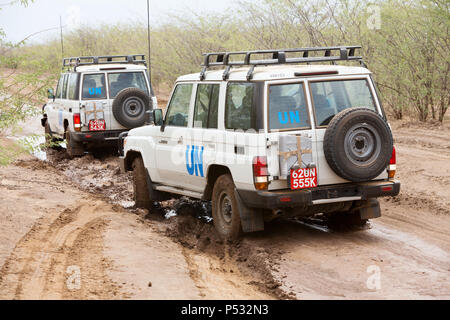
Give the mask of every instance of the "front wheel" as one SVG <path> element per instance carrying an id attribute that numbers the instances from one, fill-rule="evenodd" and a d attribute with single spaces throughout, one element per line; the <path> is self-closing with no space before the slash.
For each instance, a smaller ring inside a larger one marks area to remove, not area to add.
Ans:
<path id="1" fill-rule="evenodd" d="M 242 233 L 241 223 L 237 200 L 235 196 L 235 186 L 232 178 L 230 174 L 226 174 L 219 177 L 215 183 L 212 196 L 212 214 L 215 228 L 223 239 L 230 240 L 236 240 Z"/>

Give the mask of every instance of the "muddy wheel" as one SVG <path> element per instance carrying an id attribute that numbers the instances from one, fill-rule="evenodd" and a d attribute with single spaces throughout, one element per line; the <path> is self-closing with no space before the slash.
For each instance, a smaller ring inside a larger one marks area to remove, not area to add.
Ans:
<path id="1" fill-rule="evenodd" d="M 61 151 L 61 146 L 57 143 L 59 140 L 54 138 L 49 127 L 48 120 L 45 124 L 45 147 L 48 148 L 59 151 L 60 149 Z"/>
<path id="2" fill-rule="evenodd" d="M 133 162 L 132 166 L 133 172 L 133 190 L 135 205 L 138 208 L 151 209 L 152 205 L 155 200 L 152 199 L 153 193 L 152 195 L 151 180 L 147 176 L 147 172 L 144 165 L 142 157 L 137 157 Z"/>
<path id="3" fill-rule="evenodd" d="M 48 122 L 48 119 L 45 124 L 45 140 L 46 146 L 50 146 L 51 145 L 53 141 L 51 133 Z"/>
<path id="4" fill-rule="evenodd" d="M 221 237 L 227 240 L 236 240 L 242 233 L 240 214 L 238 208 L 237 200 L 235 196 L 235 186 L 232 178 L 230 174 L 225 174 L 218 178 L 214 186 L 212 196 L 212 214 L 215 227 Z"/>
<path id="5" fill-rule="evenodd" d="M 69 131 L 66 131 L 65 135 L 66 141 L 66 152 L 69 158 L 72 159 L 75 157 L 79 156 L 83 156 L 85 151 L 83 145 L 72 140 L 71 135 Z"/>

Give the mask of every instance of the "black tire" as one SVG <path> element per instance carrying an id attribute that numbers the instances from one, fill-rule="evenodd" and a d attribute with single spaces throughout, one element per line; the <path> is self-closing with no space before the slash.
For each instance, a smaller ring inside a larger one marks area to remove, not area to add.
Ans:
<path id="1" fill-rule="evenodd" d="M 76 157 L 80 157 L 84 155 L 85 151 L 84 146 L 80 143 L 73 141 L 71 135 L 69 131 L 66 131 L 65 135 L 66 141 L 66 150 L 67 156 L 71 159 L 72 159 Z"/>
<path id="2" fill-rule="evenodd" d="M 242 232 L 240 214 L 238 207 L 237 200 L 235 196 L 235 186 L 231 174 L 226 174 L 219 177 L 215 182 L 212 195 L 212 213 L 214 225 L 221 238 L 228 240 L 236 240 L 241 236 Z"/>
<path id="3" fill-rule="evenodd" d="M 51 131 L 49 127 L 48 120 L 45 123 L 44 131 L 45 133 L 45 142 L 47 147 L 51 145 L 54 140 L 52 136 L 52 135 Z"/>
<path id="4" fill-rule="evenodd" d="M 368 220 L 364 219 L 361 219 L 359 211 L 352 212 L 338 212 L 332 213 L 327 215 L 327 223 L 330 228 L 337 230 L 347 230 L 363 228 L 367 225 Z"/>
<path id="5" fill-rule="evenodd" d="M 130 129 L 142 126 L 145 124 L 146 111 L 150 110 L 151 106 L 151 99 L 145 92 L 140 89 L 136 88 L 126 88 L 119 92 L 113 102 L 112 108 L 113 114 L 116 120 L 123 126 Z"/>
<path id="6" fill-rule="evenodd" d="M 387 123 L 378 113 L 366 108 L 351 108 L 342 111 L 335 116 L 330 123 L 325 133 L 323 146 L 326 159 L 329 165 L 336 174 L 345 179 L 355 182 L 360 182 L 372 180 L 381 174 L 387 167 L 392 154 L 393 146 L 393 140 L 392 133 Z"/>
<path id="7" fill-rule="evenodd" d="M 155 202 L 165 200 L 169 198 L 167 195 L 159 191 L 153 189 L 151 178 L 148 176 L 147 171 L 144 165 L 143 159 L 140 157 L 136 157 L 132 163 L 133 175 L 133 190 L 135 205 L 137 208 L 141 208 L 150 210 L 154 208 Z"/>

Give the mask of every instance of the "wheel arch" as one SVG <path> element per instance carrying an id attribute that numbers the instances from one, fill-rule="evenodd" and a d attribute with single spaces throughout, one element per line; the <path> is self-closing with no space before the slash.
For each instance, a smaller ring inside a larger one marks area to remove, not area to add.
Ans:
<path id="1" fill-rule="evenodd" d="M 214 186 L 215 183 L 218 178 L 219 177 L 224 174 L 229 174 L 232 176 L 231 170 L 227 167 L 223 165 L 221 165 L 213 164 L 208 167 L 207 178 L 207 183 L 203 193 L 203 200 L 205 200 L 210 201 L 212 197 L 212 193 Z"/>
<path id="2" fill-rule="evenodd" d="M 140 151 L 133 150 L 129 150 L 126 154 L 126 155 L 124 159 L 124 166 L 126 171 L 131 171 L 133 170 L 132 165 L 135 159 L 139 157 L 140 157 L 144 160 Z M 145 162 L 144 163 L 145 165 Z"/>

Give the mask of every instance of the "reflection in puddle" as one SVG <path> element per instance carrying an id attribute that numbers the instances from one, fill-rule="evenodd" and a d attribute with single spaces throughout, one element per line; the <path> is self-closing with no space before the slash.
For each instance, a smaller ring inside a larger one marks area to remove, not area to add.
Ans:
<path id="1" fill-rule="evenodd" d="M 372 229 L 368 232 L 378 237 L 386 239 L 390 241 L 396 242 L 400 242 L 411 249 L 420 251 L 424 255 L 450 264 L 450 257 L 448 253 L 440 248 L 432 244 L 428 243 L 417 237 L 413 235 L 397 230 L 393 230 L 383 226 L 379 224 L 374 224 Z"/>

